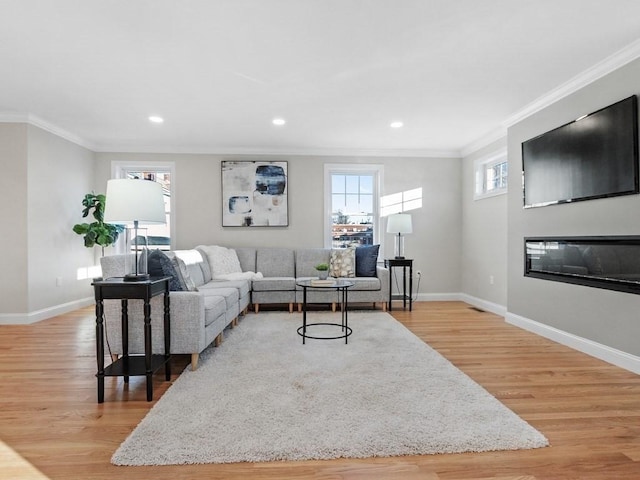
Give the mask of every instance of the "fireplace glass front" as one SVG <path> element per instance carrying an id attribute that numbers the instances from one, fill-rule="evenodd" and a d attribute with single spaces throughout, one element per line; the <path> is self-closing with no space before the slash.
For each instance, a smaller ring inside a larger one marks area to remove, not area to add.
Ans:
<path id="1" fill-rule="evenodd" d="M 600 236 L 596 237 L 547 237 L 525 238 L 525 276 L 632 293 L 640 294 L 640 237 L 632 236 Z"/>

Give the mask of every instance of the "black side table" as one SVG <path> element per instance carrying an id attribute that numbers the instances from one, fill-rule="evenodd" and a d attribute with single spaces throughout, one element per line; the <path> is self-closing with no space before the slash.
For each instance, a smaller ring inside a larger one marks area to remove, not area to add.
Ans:
<path id="1" fill-rule="evenodd" d="M 413 272 L 412 274 L 413 259 L 401 259 L 394 258 L 390 259 L 385 259 L 384 262 L 385 267 L 390 269 L 389 295 L 388 310 L 392 312 L 392 300 L 403 300 L 403 308 L 406 309 L 408 300 L 409 306 L 409 311 L 412 311 L 412 297 L 411 295 L 413 291 Z M 393 268 L 402 267 L 402 282 L 403 290 L 401 294 L 392 295 L 393 284 L 392 280 L 393 276 Z M 408 266 L 409 278 L 409 290 L 407 294 L 407 268 Z"/>
<path id="2" fill-rule="evenodd" d="M 153 277 L 149 280 L 143 281 L 126 281 L 119 277 L 93 281 L 96 304 L 96 339 L 98 403 L 104 403 L 104 376 L 123 376 L 126 383 L 130 376 L 146 376 L 147 401 L 151 401 L 153 397 L 152 377 L 154 372 L 164 365 L 166 381 L 170 380 L 171 373 L 170 362 L 170 316 L 169 283 L 170 277 Z M 104 299 L 121 299 L 121 319 L 123 356 L 106 367 L 104 365 Z M 144 303 L 144 323 L 145 355 L 128 355 L 128 299 L 142 299 Z M 151 309 L 150 302 L 151 298 L 164 293 L 164 332 L 165 354 L 152 354 Z"/>

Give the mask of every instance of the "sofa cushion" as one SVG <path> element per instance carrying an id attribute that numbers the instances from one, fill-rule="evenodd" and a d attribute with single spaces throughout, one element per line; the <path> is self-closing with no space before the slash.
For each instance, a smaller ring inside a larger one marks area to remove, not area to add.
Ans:
<path id="1" fill-rule="evenodd" d="M 356 277 L 375 277 L 377 273 L 377 259 L 380 245 L 370 245 L 366 246 L 361 246 L 356 248 L 355 253 L 356 273 Z"/>
<path id="2" fill-rule="evenodd" d="M 315 268 L 315 266 L 321 263 L 329 264 L 330 258 L 330 249 L 320 248 L 305 248 L 303 249 L 299 249 L 295 251 L 295 261 L 296 277 L 298 278 L 307 277 L 318 278 L 318 272 Z"/>
<path id="3" fill-rule="evenodd" d="M 188 273 L 196 288 L 200 286 L 206 282 L 202 267 L 202 265 L 206 265 L 207 263 L 203 257 L 201 252 L 195 249 L 190 250 L 178 250 L 172 251 L 176 256 L 183 260 L 186 266 Z"/>
<path id="4" fill-rule="evenodd" d="M 200 246 L 199 246 L 194 249 L 200 254 L 201 258 L 202 256 L 202 260 L 199 264 L 201 271 L 203 279 L 202 283 L 206 283 L 212 279 L 211 271 L 209 265 L 206 253 L 202 250 Z"/>
<path id="5" fill-rule="evenodd" d="M 232 273 L 238 273 L 242 271 L 236 251 L 232 249 L 215 245 L 209 246 L 199 246 L 198 249 L 204 252 L 207 258 L 212 279 L 215 279 L 217 276 Z"/>
<path id="6" fill-rule="evenodd" d="M 175 269 L 171 260 L 165 253 L 160 250 L 151 250 L 147 255 L 148 273 L 152 276 L 170 276 L 169 287 L 171 291 L 183 291 L 184 289 L 180 281 L 178 274 Z"/>
<path id="7" fill-rule="evenodd" d="M 256 249 L 247 247 L 235 248 L 242 271 L 249 271 L 256 272 Z"/>
<path id="8" fill-rule="evenodd" d="M 349 291 L 376 291 L 381 289 L 381 283 L 379 278 L 375 277 L 357 277 L 348 280 L 354 283 L 353 287 L 349 288 Z"/>
<path id="9" fill-rule="evenodd" d="M 285 248 L 259 248 L 256 253 L 256 272 L 262 273 L 266 277 L 295 277 L 295 258 L 293 249 Z"/>
<path id="10" fill-rule="evenodd" d="M 215 280 L 215 279 L 200 287 L 199 291 L 203 291 L 208 289 L 225 288 L 236 288 L 238 291 L 241 298 L 249 295 L 250 289 L 250 281 L 246 280 Z"/>
<path id="11" fill-rule="evenodd" d="M 268 277 L 270 278 L 256 279 L 252 281 L 252 287 L 253 291 L 280 291 L 295 290 L 295 278 L 291 277 Z"/>
<path id="12" fill-rule="evenodd" d="M 344 249 L 331 249 L 329 275 L 336 278 L 343 277 L 355 277 L 355 249 L 351 248 Z"/>
<path id="13" fill-rule="evenodd" d="M 227 305 L 224 297 L 217 295 L 209 295 L 204 297 L 205 317 L 204 322 L 206 327 L 220 317 L 224 317 L 225 313 L 227 309 Z"/>
<path id="14" fill-rule="evenodd" d="M 198 291 L 204 295 L 205 299 L 210 296 L 222 296 L 225 300 L 227 309 L 237 308 L 239 300 L 239 293 L 238 289 L 230 287 L 219 287 L 215 288 L 202 288 Z"/>

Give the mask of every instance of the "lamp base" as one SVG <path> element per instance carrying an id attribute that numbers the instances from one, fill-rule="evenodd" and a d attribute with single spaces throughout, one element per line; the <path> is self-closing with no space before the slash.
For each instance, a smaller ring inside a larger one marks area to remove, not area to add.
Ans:
<path id="1" fill-rule="evenodd" d="M 124 281 L 128 282 L 145 281 L 149 280 L 151 275 L 147 274 L 143 274 L 139 273 L 139 274 L 132 273 L 130 274 L 126 274 L 124 277 Z"/>
<path id="2" fill-rule="evenodd" d="M 403 256 L 395 256 L 395 259 L 400 260 L 402 260 L 406 258 Z"/>

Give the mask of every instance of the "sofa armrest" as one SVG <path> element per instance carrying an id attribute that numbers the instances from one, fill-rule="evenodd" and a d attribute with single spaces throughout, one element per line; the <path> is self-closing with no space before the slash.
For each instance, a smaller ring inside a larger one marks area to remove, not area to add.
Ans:
<path id="1" fill-rule="evenodd" d="M 377 276 L 380 280 L 380 287 L 383 292 L 388 292 L 390 285 L 390 273 L 389 269 L 381 265 L 377 265 L 376 270 Z"/>
<path id="2" fill-rule="evenodd" d="M 177 354 L 198 353 L 206 347 L 204 304 L 204 297 L 198 292 L 182 292 L 172 291 L 170 295 L 171 333 L 171 352 Z M 128 314 L 129 318 L 129 354 L 144 354 L 144 330 L 142 326 L 144 322 L 143 305 L 143 300 L 129 300 Z M 104 308 L 105 318 L 107 325 L 107 335 L 112 353 L 122 354 L 121 309 L 121 302 L 117 300 L 104 300 Z M 151 298 L 151 313 L 152 341 L 154 353 L 164 353 L 164 333 L 163 329 L 164 315 L 164 302 L 163 295 Z"/>

